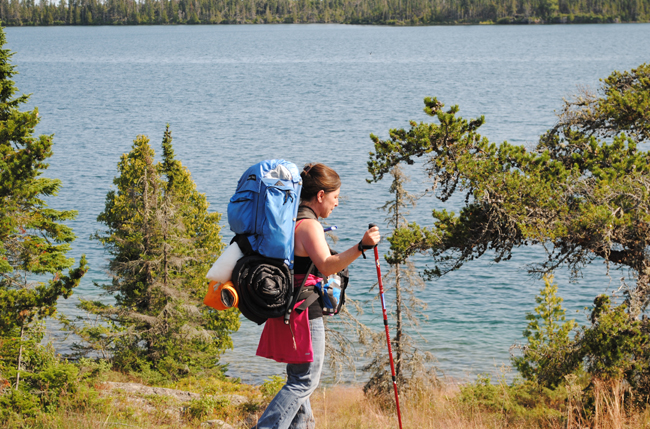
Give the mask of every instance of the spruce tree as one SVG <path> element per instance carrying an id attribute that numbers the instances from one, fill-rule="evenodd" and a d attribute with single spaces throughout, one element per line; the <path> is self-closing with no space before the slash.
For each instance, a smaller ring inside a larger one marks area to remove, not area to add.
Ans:
<path id="1" fill-rule="evenodd" d="M 77 212 L 72 210 L 61 211 L 48 208 L 45 198 L 55 197 L 61 186 L 61 180 L 41 177 L 48 166 L 46 160 L 52 156 L 53 135 L 32 136 L 39 121 L 38 110 L 20 111 L 20 107 L 28 101 L 28 95 L 16 96 L 17 89 L 11 78 L 17 73 L 10 61 L 12 53 L 3 47 L 7 41 L 4 33 L 0 27 L 0 371 L 5 377 L 15 379 L 15 388 L 19 388 L 20 372 L 33 348 L 42 338 L 42 330 L 38 321 L 55 314 L 59 297 L 68 298 L 86 271 L 86 262 L 83 256 L 77 268 L 71 269 L 75 260 L 66 256 L 75 237 L 71 228 L 62 223 L 74 218 Z"/>
<path id="2" fill-rule="evenodd" d="M 118 175 L 114 181 L 116 188 L 107 194 L 105 209 L 97 219 L 108 228 L 96 234 L 111 256 L 109 268 L 114 277 L 112 283 L 101 286 L 116 299 L 115 306 L 82 300 L 82 308 L 92 313 L 101 315 L 108 325 L 100 326 L 87 326 L 79 333 L 93 346 L 112 356 L 114 364 L 122 369 L 139 371 L 152 368 L 166 376 L 175 377 L 215 367 L 217 357 L 231 344 L 230 333 L 238 329 L 239 322 L 237 310 L 218 312 L 201 305 L 207 285 L 205 274 L 222 249 L 218 213 L 208 213 L 208 203 L 204 195 L 198 192 L 189 172 L 174 156 L 171 134 L 167 128 L 163 141 L 163 159 L 159 164 L 154 161 L 155 154 L 146 136 L 137 137 L 130 152 L 123 155 L 118 165 Z"/>
<path id="3" fill-rule="evenodd" d="M 520 356 L 513 355 L 511 358 L 513 365 L 525 379 L 547 387 L 556 387 L 565 381 L 565 376 L 575 371 L 581 361 L 580 352 L 576 353 L 578 347 L 570 341 L 572 332 L 577 325 L 574 319 L 566 320 L 566 311 L 562 306 L 563 299 L 557 295 L 557 286 L 553 281 L 553 274 L 544 276 L 545 286 L 535 298 L 537 305 L 532 313 L 527 314 L 526 318 L 529 322 L 523 334 L 528 344 L 512 346 L 522 351 Z"/>

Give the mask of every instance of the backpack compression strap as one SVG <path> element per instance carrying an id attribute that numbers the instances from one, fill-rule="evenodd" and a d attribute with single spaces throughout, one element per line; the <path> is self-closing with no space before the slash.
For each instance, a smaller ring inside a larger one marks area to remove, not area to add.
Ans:
<path id="1" fill-rule="evenodd" d="M 319 298 L 319 294 L 318 294 L 313 286 L 307 287 L 304 286 L 310 274 L 305 274 L 300 288 L 296 292 L 294 302 L 297 302 L 303 299 L 303 302 L 294 310 L 299 314 L 306 310 L 312 304 Z M 310 266 L 308 272 L 312 270 L 313 266 L 312 262 Z M 304 297 L 306 294 L 306 298 Z"/>
<path id="2" fill-rule="evenodd" d="M 302 282 L 301 287 L 294 302 L 298 302 L 302 297 L 301 295 L 303 291 L 308 292 L 307 296 L 301 304 L 294 310 L 299 314 L 304 311 L 320 297 L 318 293 L 313 286 L 305 289 L 304 285 L 310 273 L 314 266 L 313 262 L 312 262 Z"/>

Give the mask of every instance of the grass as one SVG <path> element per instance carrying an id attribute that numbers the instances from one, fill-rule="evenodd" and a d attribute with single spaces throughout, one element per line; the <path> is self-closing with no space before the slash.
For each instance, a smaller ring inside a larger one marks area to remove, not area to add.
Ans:
<path id="1" fill-rule="evenodd" d="M 568 380 L 567 385 L 554 391 L 543 391 L 525 384 L 508 384 L 502 381 L 494 383 L 487 378 L 479 378 L 476 382 L 460 384 L 448 382 L 444 385 L 400 393 L 400 404 L 404 428 L 432 429 L 535 428 L 564 429 L 611 429 L 650 428 L 650 409 L 636 409 L 632 412 L 626 412 L 626 404 L 630 399 L 624 383 L 595 381 L 589 398 L 575 380 Z M 7 421 L 0 423 L 0 428 L 98 428 L 202 428 L 201 423 L 211 419 L 220 419 L 238 428 L 248 428 L 253 425 L 281 384 L 278 377 L 272 378 L 263 386 L 248 386 L 229 379 L 209 377 L 184 379 L 164 387 L 195 392 L 203 396 L 181 404 L 170 398 L 153 395 L 135 395 L 117 390 L 109 392 L 102 388 L 102 381 L 141 382 L 140 377 L 112 372 L 86 386 L 77 386 L 76 392 L 62 395 L 55 411 L 28 417 L 15 415 Z M 383 398 L 367 397 L 360 386 L 324 386 L 315 392 L 311 401 L 318 429 L 393 429 L 399 427 L 392 393 Z M 236 406 L 217 398 L 225 394 L 244 395 L 249 400 Z"/>
<path id="2" fill-rule="evenodd" d="M 459 401 L 460 390 L 458 386 L 452 385 L 426 392 L 415 398 L 402 395 L 400 404 L 403 428 L 440 429 L 470 429 L 510 427 L 504 416 L 469 409 Z M 398 427 L 397 413 L 394 408 L 365 397 L 360 387 L 336 387 L 331 389 L 323 389 L 314 396 L 312 404 L 318 427 L 325 429 L 393 429 Z"/>
<path id="3" fill-rule="evenodd" d="M 516 410 L 508 400 L 515 401 L 517 394 L 510 385 L 490 384 L 490 388 L 501 398 L 480 402 L 487 397 L 484 393 L 485 382 L 480 382 L 461 385 L 451 384 L 399 397 L 404 428 L 439 429 L 489 429 L 506 428 L 525 429 L 532 428 L 567 429 L 617 429 L 650 428 L 650 409 L 627 412 L 623 408 L 624 390 L 620 383 L 609 383 L 597 382 L 594 391 L 596 403 L 595 412 L 586 412 L 585 404 L 577 400 L 577 395 L 567 401 L 567 396 L 561 394 L 554 403 L 542 394 L 537 398 L 539 402 L 527 408 Z M 393 429 L 398 427 L 397 415 L 391 401 L 382 403 L 365 397 L 360 387 L 332 387 L 319 390 L 311 399 L 318 429 Z"/>

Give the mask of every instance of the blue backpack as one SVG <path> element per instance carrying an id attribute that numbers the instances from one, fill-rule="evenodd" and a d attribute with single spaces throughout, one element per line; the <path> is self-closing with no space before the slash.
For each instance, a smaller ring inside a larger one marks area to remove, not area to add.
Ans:
<path id="1" fill-rule="evenodd" d="M 247 236 L 253 252 L 266 257 L 284 260 L 289 267 L 293 269 L 294 233 L 302 183 L 300 173 L 296 165 L 281 159 L 263 161 L 250 167 L 240 178 L 235 193 L 229 202 L 227 212 L 230 228 L 235 234 Z"/>
<path id="2" fill-rule="evenodd" d="M 238 261 L 232 273 L 232 281 L 238 294 L 239 300 L 238 308 L 245 317 L 259 324 L 264 323 L 267 319 L 284 316 L 284 322 L 288 325 L 291 312 L 303 285 L 295 291 L 293 277 L 294 253 L 294 234 L 302 184 L 302 178 L 295 164 L 280 159 L 262 161 L 246 170 L 239 180 L 236 191 L 230 200 L 227 211 L 230 228 L 236 234 L 233 239 L 238 245 L 245 256 Z"/>

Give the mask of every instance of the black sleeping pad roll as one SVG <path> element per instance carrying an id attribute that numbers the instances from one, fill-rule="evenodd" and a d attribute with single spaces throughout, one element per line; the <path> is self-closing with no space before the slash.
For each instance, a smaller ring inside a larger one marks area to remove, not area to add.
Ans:
<path id="1" fill-rule="evenodd" d="M 245 317 L 258 324 L 263 324 L 267 319 L 283 316 L 288 302 L 292 294 L 291 285 L 291 274 L 289 269 L 283 261 L 264 257 L 256 255 L 242 257 L 235 266 L 232 276 L 232 281 L 239 295 L 239 309 Z"/>

